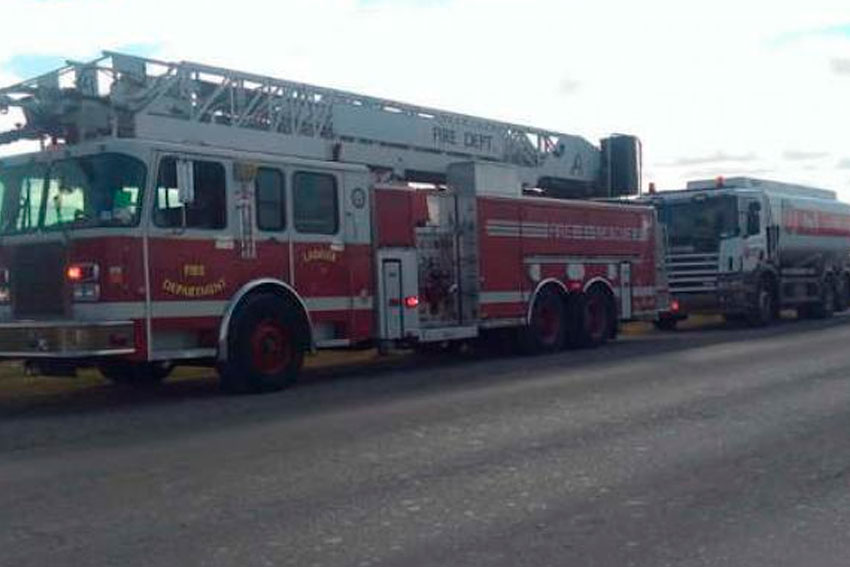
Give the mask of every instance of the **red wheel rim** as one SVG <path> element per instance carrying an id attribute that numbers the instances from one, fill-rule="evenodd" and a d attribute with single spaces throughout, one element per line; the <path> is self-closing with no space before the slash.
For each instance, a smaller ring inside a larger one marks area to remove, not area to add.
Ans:
<path id="1" fill-rule="evenodd" d="M 587 310 L 587 329 L 588 333 L 593 340 L 600 340 L 605 335 L 607 324 L 607 312 L 604 298 L 597 294 L 593 294 L 588 298 L 586 312 Z"/>
<path id="2" fill-rule="evenodd" d="M 264 374 L 275 374 L 281 372 L 291 363 L 293 355 L 291 336 L 288 329 L 273 319 L 266 319 L 259 323 L 254 330 L 251 337 L 251 349 L 253 366 L 258 371 Z"/>
<path id="3" fill-rule="evenodd" d="M 547 345 L 552 345 L 557 341 L 561 326 L 561 315 L 557 303 L 554 301 L 544 299 L 538 305 L 536 312 L 536 321 L 535 326 L 541 342 Z"/>

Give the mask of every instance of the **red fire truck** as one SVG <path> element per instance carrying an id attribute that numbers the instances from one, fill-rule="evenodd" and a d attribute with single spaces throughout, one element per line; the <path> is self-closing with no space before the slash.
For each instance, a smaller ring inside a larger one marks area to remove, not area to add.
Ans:
<path id="1" fill-rule="evenodd" d="M 640 145 L 635 137 L 616 135 L 602 141 L 601 149 L 578 137 L 192 63 L 171 63 L 112 53 L 91 62 L 74 64 L 0 91 L 0 108 L 24 113 L 22 126 L 0 135 L 0 144 L 29 139 L 41 142 L 41 151 L 3 158 L 0 170 L 0 358 L 25 360 L 43 373 L 66 374 L 93 364 L 112 381 L 137 384 L 161 381 L 176 363 L 215 364 L 226 391 L 275 390 L 294 381 L 306 352 L 324 348 L 435 344 L 513 330 L 525 352 L 554 351 L 569 342 L 596 346 L 615 336 L 619 320 L 652 319 L 668 306 L 660 233 L 652 207 L 600 201 L 636 192 L 640 183 Z"/>

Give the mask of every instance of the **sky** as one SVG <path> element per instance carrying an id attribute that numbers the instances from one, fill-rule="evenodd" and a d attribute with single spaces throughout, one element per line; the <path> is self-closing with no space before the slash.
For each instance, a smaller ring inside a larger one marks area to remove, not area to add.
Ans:
<path id="1" fill-rule="evenodd" d="M 613 132 L 639 135 L 644 148 L 644 185 L 654 182 L 659 189 L 682 188 L 689 179 L 744 175 L 832 188 L 850 202 L 850 2 L 826 0 L 800 2 L 712 1 L 428 0 L 241 0 L 227 5 L 198 0 L 2 0 L 7 24 L 0 35 L 0 85 L 8 85 L 62 64 L 65 59 L 86 60 L 108 48 L 167 60 L 191 60 L 584 136 L 593 143 Z M 19 118 L 0 115 L 0 132 Z"/>

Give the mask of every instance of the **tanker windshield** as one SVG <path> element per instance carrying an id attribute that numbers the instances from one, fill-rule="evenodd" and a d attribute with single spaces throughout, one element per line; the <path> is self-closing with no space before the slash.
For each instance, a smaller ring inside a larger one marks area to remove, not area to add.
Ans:
<path id="1" fill-rule="evenodd" d="M 736 197 L 727 195 L 694 200 L 694 199 L 666 201 L 659 206 L 659 220 L 666 225 L 670 249 L 682 252 L 716 252 L 719 248 L 719 243 L 721 239 L 739 235 L 739 226 Z"/>
<path id="2" fill-rule="evenodd" d="M 138 223 L 146 170 L 144 164 L 135 158 L 121 154 L 106 153 L 56 161 L 49 164 L 28 164 L 0 169 L 0 234 L 13 234 L 42 229 L 46 230 L 122 226 L 133 226 Z"/>

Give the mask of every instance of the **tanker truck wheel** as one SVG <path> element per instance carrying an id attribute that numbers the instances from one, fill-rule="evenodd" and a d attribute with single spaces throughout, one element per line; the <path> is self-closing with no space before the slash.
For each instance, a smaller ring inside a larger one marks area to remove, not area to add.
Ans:
<path id="1" fill-rule="evenodd" d="M 755 304 L 750 309 L 746 316 L 747 323 L 751 326 L 757 327 L 769 325 L 776 319 L 777 313 L 777 300 L 775 292 L 771 283 L 767 278 L 763 278 L 760 282 L 756 291 Z"/>
<path id="2" fill-rule="evenodd" d="M 286 300 L 274 294 L 258 294 L 247 299 L 237 309 L 230 323 L 228 334 L 228 345 L 227 360 L 218 366 L 222 389 L 228 393 L 259 393 L 279 390 L 294 383 L 303 362 L 306 328 L 297 310 Z"/>
<path id="3" fill-rule="evenodd" d="M 850 276 L 844 275 L 838 278 L 838 282 L 836 286 L 836 312 L 843 312 L 850 308 Z"/>
<path id="4" fill-rule="evenodd" d="M 811 318 L 820 319 L 826 319 L 832 317 L 836 310 L 837 296 L 835 283 L 832 278 L 828 278 L 822 287 L 820 301 L 808 307 L 808 312 Z"/>

